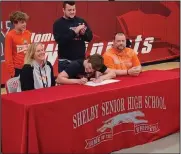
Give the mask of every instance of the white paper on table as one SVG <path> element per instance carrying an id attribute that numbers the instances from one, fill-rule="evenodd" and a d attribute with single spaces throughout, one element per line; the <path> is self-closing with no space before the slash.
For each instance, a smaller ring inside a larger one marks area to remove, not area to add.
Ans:
<path id="1" fill-rule="evenodd" d="M 116 82 L 119 82 L 121 80 L 110 79 L 109 80 L 105 80 L 99 83 L 94 83 L 93 81 L 89 81 L 84 85 L 91 86 L 95 86 L 93 87 L 98 86 L 108 84 Z"/>

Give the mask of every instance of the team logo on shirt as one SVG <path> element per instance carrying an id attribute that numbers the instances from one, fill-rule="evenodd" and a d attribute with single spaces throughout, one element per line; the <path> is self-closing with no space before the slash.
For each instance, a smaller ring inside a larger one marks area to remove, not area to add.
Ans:
<path id="1" fill-rule="evenodd" d="M 17 49 L 17 53 L 21 53 L 22 52 L 26 53 L 27 50 L 30 44 L 27 43 L 29 42 L 25 39 L 22 39 L 23 44 L 21 45 L 16 45 Z"/>
<path id="2" fill-rule="evenodd" d="M 22 52 L 26 53 L 26 52 L 28 48 L 29 44 L 26 44 L 22 45 L 16 45 L 17 49 L 17 53 L 21 53 Z"/>

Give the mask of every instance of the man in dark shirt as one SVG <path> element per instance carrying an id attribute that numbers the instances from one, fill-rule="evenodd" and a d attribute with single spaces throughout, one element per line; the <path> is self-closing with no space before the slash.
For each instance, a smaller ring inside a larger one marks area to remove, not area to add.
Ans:
<path id="1" fill-rule="evenodd" d="M 114 71 L 108 68 L 104 65 L 104 62 L 102 56 L 98 54 L 94 54 L 86 59 L 87 60 L 79 60 L 71 62 L 66 69 L 61 72 L 58 76 L 56 80 L 57 83 L 60 84 L 84 84 L 89 80 L 91 80 L 95 82 L 101 82 L 107 79 L 110 79 L 116 77 L 116 75 Z M 97 75 L 98 74 L 100 75 Z"/>
<path id="2" fill-rule="evenodd" d="M 91 41 L 93 37 L 92 32 L 85 20 L 79 17 L 76 17 L 76 9 L 75 2 L 71 1 L 64 1 L 63 4 L 63 10 L 64 16 L 55 21 L 53 25 L 53 33 L 55 40 L 58 44 L 58 57 L 59 61 L 58 68 L 58 72 L 62 71 L 69 65 L 71 61 L 81 59 L 83 60 L 85 57 L 85 52 L 86 48 L 85 41 L 89 42 Z"/>

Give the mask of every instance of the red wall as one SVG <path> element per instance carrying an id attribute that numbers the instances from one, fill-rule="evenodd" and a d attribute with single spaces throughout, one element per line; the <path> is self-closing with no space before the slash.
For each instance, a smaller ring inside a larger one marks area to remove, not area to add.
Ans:
<path id="1" fill-rule="evenodd" d="M 158 61 L 162 60 L 175 58 L 180 56 L 180 43 L 179 37 L 180 33 L 179 29 L 180 17 L 179 13 L 180 11 L 180 2 L 129 2 L 82 2 L 78 1 L 80 2 L 76 2 L 77 8 L 77 16 L 83 17 L 87 21 L 91 28 L 94 34 L 94 39 L 88 46 L 87 54 L 97 52 L 101 53 L 105 52 L 107 47 L 108 43 L 112 41 L 113 35 L 116 32 L 121 31 L 125 33 L 133 42 L 132 46 L 138 53 L 138 55 L 142 63 L 154 61 Z M 32 33 L 39 34 L 52 33 L 52 25 L 55 20 L 63 15 L 62 10 L 62 2 L 6 2 L 1 2 L 2 16 L 2 21 L 1 26 L 2 30 L 1 37 L 1 43 L 3 44 L 4 39 L 3 34 L 5 35 L 8 30 L 6 27 L 6 23 L 9 19 L 9 14 L 13 11 L 20 10 L 26 12 L 30 16 L 30 20 L 28 22 L 28 28 Z M 45 47 L 49 44 L 47 51 L 48 59 L 54 64 L 55 70 L 56 75 L 57 73 L 57 66 L 55 61 L 57 56 L 56 49 L 56 43 L 48 41 L 49 42 L 45 42 L 46 46 Z M 1 71 L 2 83 L 4 83 L 9 77 L 6 68 L 2 61 L 2 73 Z M 4 50 L 1 46 L 1 59 L 4 59 L 3 52 L 4 54 Z M 53 44 L 52 48 L 51 50 L 51 44 Z"/>

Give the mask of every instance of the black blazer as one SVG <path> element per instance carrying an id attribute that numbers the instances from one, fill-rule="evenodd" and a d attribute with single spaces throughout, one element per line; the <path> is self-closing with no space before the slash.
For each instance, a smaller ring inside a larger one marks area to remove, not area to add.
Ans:
<path id="1" fill-rule="evenodd" d="M 33 68 L 30 64 L 25 64 L 23 67 L 21 72 L 20 74 L 21 90 L 23 91 L 36 89 L 34 87 Z M 50 62 L 48 61 L 47 60 L 47 65 L 49 65 L 51 69 L 51 86 L 55 86 L 55 79 L 53 71 L 53 68 Z"/>

